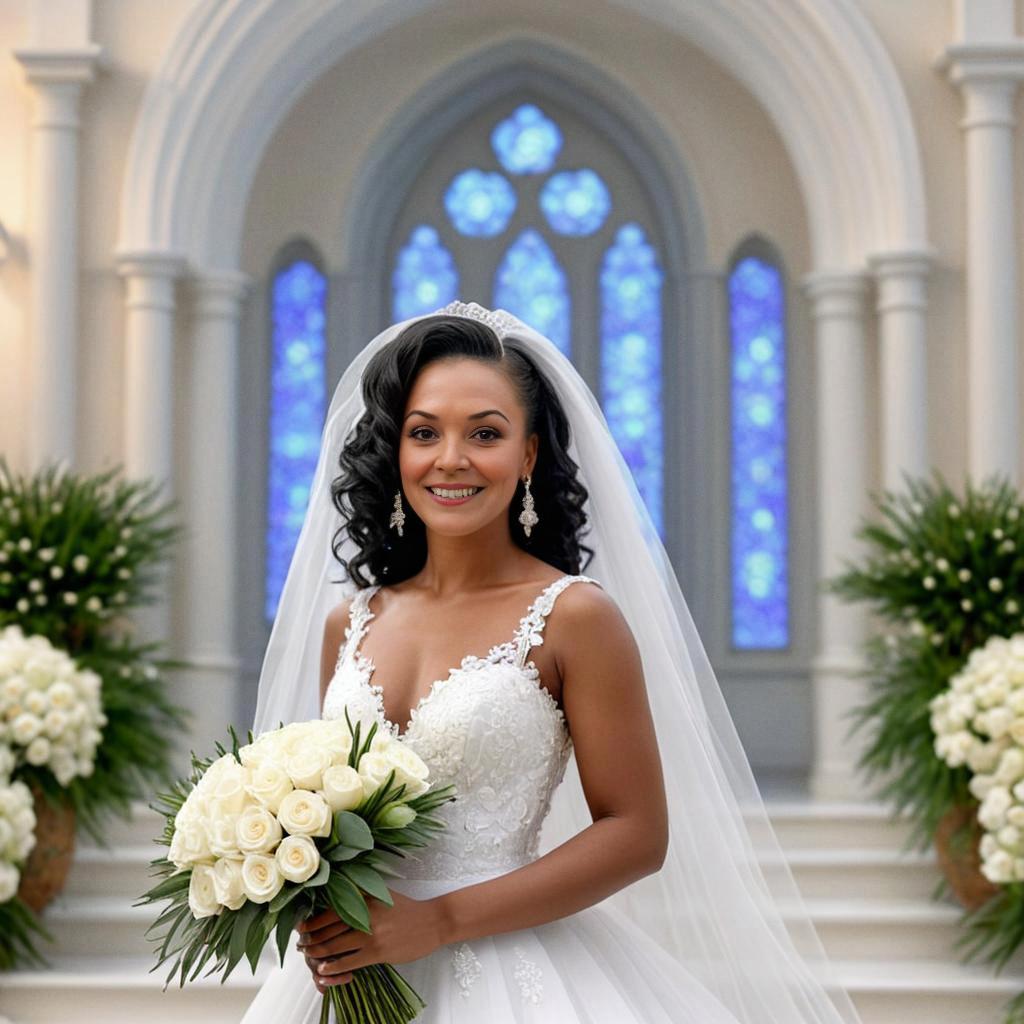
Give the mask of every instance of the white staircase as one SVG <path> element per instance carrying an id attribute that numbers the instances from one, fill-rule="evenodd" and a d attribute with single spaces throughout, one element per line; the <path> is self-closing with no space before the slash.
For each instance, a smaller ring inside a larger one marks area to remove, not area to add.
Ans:
<path id="1" fill-rule="evenodd" d="M 960 911 L 952 902 L 932 902 L 930 896 L 940 878 L 933 854 L 901 853 L 908 830 L 889 821 L 887 811 L 875 804 L 820 803 L 801 798 L 768 798 L 767 804 L 787 860 L 837 973 L 867 1024 L 1003 1024 L 1002 1006 L 1024 988 L 1024 956 L 995 978 L 985 966 L 962 966 L 953 946 Z M 44 921 L 56 938 L 48 971 L 22 971 L 0 976 L 0 1013 L 16 1024 L 67 1024 L 92 1021 L 108 1024 L 236 1024 L 274 959 L 268 955 L 255 980 L 244 961 L 223 986 L 214 978 L 162 991 L 167 971 L 148 973 L 155 960 L 143 931 L 156 915 L 155 907 L 132 908 L 133 900 L 151 884 L 148 864 L 164 849 L 152 843 L 161 823 L 155 814 L 140 804 L 133 822 L 112 827 L 112 849 L 99 849 L 82 840 L 65 893 L 47 910 Z"/>

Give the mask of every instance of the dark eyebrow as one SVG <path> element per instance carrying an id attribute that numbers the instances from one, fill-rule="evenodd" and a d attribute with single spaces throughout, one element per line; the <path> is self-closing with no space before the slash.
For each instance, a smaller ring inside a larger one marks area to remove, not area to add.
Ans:
<path id="1" fill-rule="evenodd" d="M 501 417 L 510 423 L 507 416 L 499 410 L 495 409 L 490 409 L 472 414 L 466 418 L 473 420 L 481 419 L 491 414 L 495 414 Z M 436 415 L 428 413 L 422 410 L 414 409 L 409 412 L 404 419 L 407 419 L 414 414 L 418 414 L 428 419 L 435 420 L 439 418 Z"/>

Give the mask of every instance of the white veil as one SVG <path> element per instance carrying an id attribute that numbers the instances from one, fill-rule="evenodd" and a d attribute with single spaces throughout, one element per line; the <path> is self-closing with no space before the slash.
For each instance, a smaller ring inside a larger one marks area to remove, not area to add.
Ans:
<path id="1" fill-rule="evenodd" d="M 590 528 L 583 539 L 596 553 L 582 572 L 598 580 L 623 612 L 639 647 L 660 749 L 670 812 L 670 845 L 663 868 L 604 901 L 641 924 L 709 988 L 742 1024 L 860 1024 L 851 1000 L 836 979 L 783 856 L 715 676 L 657 532 L 592 393 L 568 359 L 549 340 L 504 311 L 458 302 L 436 312 L 485 321 L 504 341 L 525 351 L 558 394 L 572 430 L 570 452 L 589 495 L 586 507 Z M 332 551 L 332 539 L 342 521 L 330 498 L 330 486 L 345 439 L 364 410 L 360 378 L 371 356 L 419 317 L 388 326 L 353 360 L 338 385 L 328 413 L 307 512 L 283 590 L 261 673 L 255 724 L 257 734 L 287 721 L 317 719 L 319 664 L 324 624 L 328 611 L 357 588 L 345 576 Z M 542 853 L 563 842 L 592 823 L 573 758 L 556 795 L 542 835 Z M 347 559 L 355 553 L 355 543 L 345 535 L 341 551 Z"/>

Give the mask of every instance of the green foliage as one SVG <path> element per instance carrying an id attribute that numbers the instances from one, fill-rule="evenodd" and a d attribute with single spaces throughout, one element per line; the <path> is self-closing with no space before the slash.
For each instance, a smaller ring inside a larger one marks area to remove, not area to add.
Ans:
<path id="1" fill-rule="evenodd" d="M 53 942 L 53 938 L 38 920 L 31 909 L 16 896 L 10 900 L 0 904 L 0 970 L 10 970 L 17 966 L 31 965 L 41 967 L 46 966 L 46 962 L 36 948 L 37 941 Z"/>

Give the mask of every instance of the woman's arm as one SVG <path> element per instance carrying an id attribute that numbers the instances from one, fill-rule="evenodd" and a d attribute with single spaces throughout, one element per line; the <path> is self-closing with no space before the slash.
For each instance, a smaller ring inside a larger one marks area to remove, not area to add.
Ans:
<path id="1" fill-rule="evenodd" d="M 594 824 L 535 861 L 500 877 L 447 893 L 433 900 L 439 911 L 444 944 L 542 924 L 578 912 L 661 867 L 668 845 L 668 818 L 660 760 L 644 682 L 640 655 L 631 631 L 614 601 L 599 587 L 581 586 L 566 589 L 549 618 L 546 636 L 555 649 L 562 685 L 562 702 L 571 731 L 579 773 Z"/>

